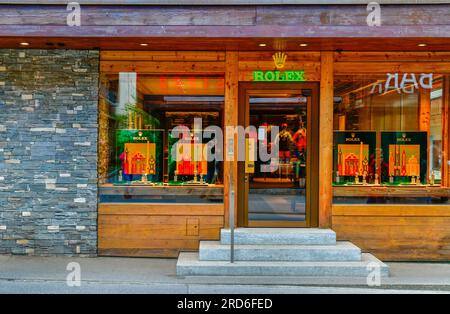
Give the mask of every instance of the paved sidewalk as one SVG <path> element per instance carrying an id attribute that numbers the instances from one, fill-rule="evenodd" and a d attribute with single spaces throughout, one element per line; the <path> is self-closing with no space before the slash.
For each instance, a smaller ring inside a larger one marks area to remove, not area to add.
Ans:
<path id="1" fill-rule="evenodd" d="M 0 293 L 161 293 L 179 294 L 192 293 L 412 293 L 436 293 L 441 292 L 450 293 L 450 263 L 388 263 L 392 275 L 388 278 L 383 278 L 380 287 L 372 288 L 368 287 L 364 278 L 289 277 L 177 277 L 175 271 L 176 259 L 130 258 L 108 258 L 104 257 L 92 258 L 4 256 L 0 256 Z M 66 278 L 69 273 L 66 269 L 69 262 L 78 262 L 81 267 L 81 287 L 69 287 L 66 283 Z"/>

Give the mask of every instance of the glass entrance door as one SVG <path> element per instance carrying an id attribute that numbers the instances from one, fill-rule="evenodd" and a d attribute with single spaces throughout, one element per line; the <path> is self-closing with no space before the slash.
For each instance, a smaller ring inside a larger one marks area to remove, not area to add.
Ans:
<path id="1" fill-rule="evenodd" d="M 240 225 L 251 227 L 305 227 L 317 225 L 317 191 L 316 184 L 318 160 L 317 150 L 318 136 L 317 131 L 318 119 L 312 119 L 317 113 L 317 87 L 313 84 L 243 84 L 240 88 L 240 121 L 246 129 L 246 160 L 239 163 L 240 201 L 240 210 L 239 221 Z"/>

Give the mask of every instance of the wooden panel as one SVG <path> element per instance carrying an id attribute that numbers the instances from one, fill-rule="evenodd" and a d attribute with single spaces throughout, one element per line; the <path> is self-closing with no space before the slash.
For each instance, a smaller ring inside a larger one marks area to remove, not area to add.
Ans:
<path id="1" fill-rule="evenodd" d="M 201 73 L 205 74 L 214 73 L 223 73 L 225 70 L 225 62 L 169 62 L 163 61 L 159 62 L 155 61 L 137 61 L 133 62 L 127 61 L 100 61 L 100 71 L 104 73 L 133 72 L 137 72 L 141 74 L 164 73 Z"/>
<path id="2" fill-rule="evenodd" d="M 99 194 L 104 195 L 114 195 L 159 196 L 163 195 L 168 196 L 184 196 L 188 195 L 193 196 L 201 196 L 206 198 L 211 197 L 221 197 L 223 194 L 223 185 L 207 186 L 203 187 L 199 186 L 143 186 L 135 185 L 137 186 L 119 186 L 108 183 L 99 185 Z"/>
<path id="3" fill-rule="evenodd" d="M 320 131 L 319 144 L 319 203 L 319 226 L 322 228 L 330 228 L 331 222 L 332 186 L 332 161 L 333 157 L 332 153 L 333 141 L 333 70 L 333 52 L 322 52 L 321 70 L 320 93 L 320 116 L 319 127 Z"/>
<path id="4" fill-rule="evenodd" d="M 419 52 L 415 51 L 409 52 L 386 52 L 382 53 L 376 52 L 367 52 L 361 51 L 359 52 L 343 52 L 335 53 L 334 58 L 335 62 L 350 62 L 354 61 L 363 62 L 363 61 L 368 62 L 450 62 L 450 52 Z"/>
<path id="5" fill-rule="evenodd" d="M 321 53 L 318 51 L 310 51 L 306 52 L 302 51 L 290 51 L 287 54 L 286 66 L 294 62 L 298 63 L 299 62 L 315 62 L 320 64 L 321 57 Z M 239 54 L 239 62 L 258 61 L 271 61 L 272 59 L 273 51 L 240 51 Z M 272 62 L 272 69 L 273 67 L 273 60 Z"/>
<path id="6" fill-rule="evenodd" d="M 212 205 L 208 204 L 133 204 L 100 204 L 98 220 L 98 247 L 99 255 L 120 256 L 176 257 L 179 252 L 185 250 L 191 251 L 198 249 L 200 240 L 218 240 L 220 231 L 224 225 L 223 204 Z"/>
<path id="7" fill-rule="evenodd" d="M 114 240 L 121 240 L 125 242 L 129 240 L 142 239 L 150 240 L 154 239 L 170 240 L 195 239 L 199 237 L 206 239 L 210 237 L 215 237 L 219 229 L 223 224 L 223 217 L 215 217 L 211 220 L 209 217 L 195 216 L 193 218 L 189 216 L 175 217 L 179 219 L 172 219 L 168 216 L 154 216 L 150 217 L 136 216 L 147 223 L 140 222 L 138 223 L 126 216 L 120 216 L 116 215 L 112 224 L 107 220 L 102 219 L 99 222 L 99 238 L 105 241 Z M 146 245 L 152 246 L 151 240 Z M 130 245 L 126 243 L 122 245 Z"/>
<path id="8" fill-rule="evenodd" d="M 109 248 L 98 248 L 98 256 L 125 257 L 129 256 L 134 257 L 143 257 L 166 258 L 177 258 L 179 254 L 179 249 L 175 249 L 161 248 L 160 249 L 154 248 L 150 249 L 134 248 L 129 249 Z"/>
<path id="9" fill-rule="evenodd" d="M 188 218 L 186 221 L 186 236 L 198 236 L 199 234 L 199 219 L 197 218 Z M 221 223 L 223 223 L 223 221 L 221 218 Z"/>
<path id="10" fill-rule="evenodd" d="M 365 251 L 370 252 L 382 260 L 391 261 L 422 261 L 433 260 L 450 261 L 450 205 L 350 205 L 333 205 L 333 228 L 336 232 L 339 240 L 348 240 L 353 242 Z"/>
<path id="11" fill-rule="evenodd" d="M 148 203 L 144 204 L 140 203 L 103 203 L 99 205 L 98 211 L 99 215 L 175 215 L 224 215 L 224 204 L 195 204 L 181 203 L 177 204 L 159 203 Z"/>
<path id="12" fill-rule="evenodd" d="M 184 239 L 180 240 L 174 239 L 166 239 L 160 240 L 150 239 L 142 237 L 142 234 L 136 234 L 133 239 L 128 239 L 114 238 L 116 239 L 106 238 L 108 239 L 99 238 L 99 243 L 98 248 L 99 250 L 115 248 L 113 249 L 148 249 L 146 250 L 155 249 L 171 249 L 186 250 L 190 251 L 198 249 L 199 241 L 195 239 Z"/>
<path id="13" fill-rule="evenodd" d="M 126 60 L 131 61 L 202 61 L 225 61 L 225 52 L 219 51 L 101 51 L 100 56 L 100 61 L 122 61 Z"/>
<path id="14" fill-rule="evenodd" d="M 422 63 L 414 62 L 339 62 L 335 64 L 335 74 L 344 75 L 348 75 L 358 73 L 428 73 L 445 74 L 450 73 L 450 62 L 426 62 Z"/>
<path id="15" fill-rule="evenodd" d="M 159 229 L 163 229 L 170 225 L 180 225 L 188 223 L 198 224 L 200 218 L 202 224 L 209 225 L 217 225 L 223 223 L 223 215 L 219 215 L 215 216 L 211 215 L 200 215 L 190 214 L 181 215 L 155 214 L 150 215 L 138 214 L 132 215 L 116 214 L 112 214 L 108 215 L 100 214 L 98 220 L 99 218 L 99 224 L 112 225 L 122 225 L 124 224 L 137 226 L 138 225 L 155 225 L 155 228 Z M 190 221 L 191 217 L 194 217 L 194 221 Z"/>
<path id="16" fill-rule="evenodd" d="M 413 216 L 436 217 L 450 217 L 450 205 L 413 205 L 409 204 L 399 205 L 371 205 L 373 204 L 368 205 L 338 204 L 333 204 L 333 216 L 395 216 L 402 217 Z"/>

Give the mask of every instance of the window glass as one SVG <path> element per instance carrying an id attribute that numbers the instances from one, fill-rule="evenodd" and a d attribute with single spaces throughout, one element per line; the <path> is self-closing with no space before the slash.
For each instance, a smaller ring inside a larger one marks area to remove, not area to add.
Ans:
<path id="1" fill-rule="evenodd" d="M 442 160 L 442 76 L 434 74 L 410 74 L 397 74 L 358 76 L 336 76 L 334 88 L 334 108 L 333 179 L 335 202 L 340 203 L 436 203 L 447 202 L 446 191 L 440 188 Z"/>
<path id="2" fill-rule="evenodd" d="M 163 75 L 148 75 L 131 72 L 123 72 L 113 75 L 102 75 L 100 100 L 99 169 L 101 200 L 106 202 L 125 201 L 148 202 L 199 202 L 222 201 L 223 197 L 222 179 L 223 175 L 223 165 L 221 159 L 215 159 L 214 150 L 221 150 L 221 142 L 213 142 L 215 133 L 208 132 L 208 127 L 222 128 L 222 123 L 224 96 L 224 78 L 219 76 Z M 206 149 L 204 145 L 212 145 L 211 149 Z"/>

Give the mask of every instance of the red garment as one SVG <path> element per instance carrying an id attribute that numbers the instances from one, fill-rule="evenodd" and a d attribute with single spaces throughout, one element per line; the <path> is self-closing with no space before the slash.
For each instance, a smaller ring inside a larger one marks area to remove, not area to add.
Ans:
<path id="1" fill-rule="evenodd" d="M 296 146 L 298 151 L 306 150 L 307 144 L 306 139 L 306 135 L 307 134 L 303 135 L 301 130 L 300 130 L 296 132 L 293 137 L 293 140 Z"/>

